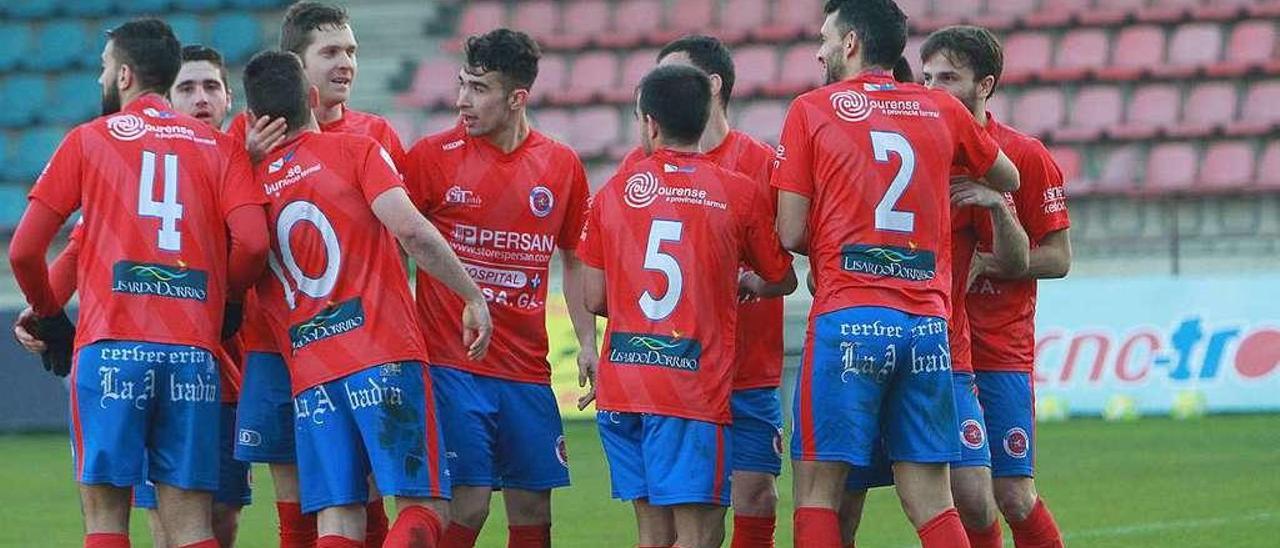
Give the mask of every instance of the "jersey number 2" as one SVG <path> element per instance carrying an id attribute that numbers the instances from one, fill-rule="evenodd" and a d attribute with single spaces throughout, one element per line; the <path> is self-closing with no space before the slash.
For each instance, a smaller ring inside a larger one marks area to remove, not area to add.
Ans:
<path id="1" fill-rule="evenodd" d="M 661 272 L 667 279 L 668 290 L 659 298 L 655 298 L 648 289 L 639 297 L 639 306 L 646 317 L 652 321 L 659 321 L 669 316 L 674 310 L 679 301 L 683 287 L 683 278 L 681 268 L 675 257 L 661 251 L 662 242 L 679 242 L 682 237 L 682 223 L 677 221 L 663 220 L 653 220 L 650 228 L 643 267 L 647 270 Z"/>
<path id="2" fill-rule="evenodd" d="M 871 131 L 870 135 L 873 147 L 874 159 L 880 163 L 888 163 L 890 152 L 898 155 L 901 160 L 901 164 L 889 187 L 875 209 L 875 229 L 909 233 L 914 231 L 914 213 L 894 209 L 910 183 L 914 172 L 916 161 L 915 154 L 909 142 L 901 134 L 889 132 Z"/>
<path id="3" fill-rule="evenodd" d="M 149 151 L 143 151 L 139 183 L 138 214 L 143 217 L 156 217 L 162 221 L 158 234 L 158 246 L 161 250 L 175 252 L 181 251 L 181 234 L 177 228 L 177 221 L 183 217 L 183 206 L 178 201 L 179 178 L 178 171 L 178 157 L 174 154 L 164 154 L 163 159 L 163 184 L 161 201 L 155 201 L 153 197 L 156 175 L 156 167 L 157 153 Z"/>

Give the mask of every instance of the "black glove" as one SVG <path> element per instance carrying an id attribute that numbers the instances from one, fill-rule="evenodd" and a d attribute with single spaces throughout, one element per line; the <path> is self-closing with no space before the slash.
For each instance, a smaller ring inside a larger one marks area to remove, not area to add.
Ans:
<path id="1" fill-rule="evenodd" d="M 48 348 L 40 355 L 44 368 L 59 377 L 65 377 L 70 373 L 73 354 L 73 344 L 75 336 L 75 327 L 64 311 L 60 311 L 55 316 L 37 318 L 34 335 L 44 342 Z"/>
<path id="2" fill-rule="evenodd" d="M 240 328 L 243 318 L 243 304 L 230 302 L 225 303 L 224 314 L 221 331 L 221 340 L 226 340 L 232 338 Z"/>

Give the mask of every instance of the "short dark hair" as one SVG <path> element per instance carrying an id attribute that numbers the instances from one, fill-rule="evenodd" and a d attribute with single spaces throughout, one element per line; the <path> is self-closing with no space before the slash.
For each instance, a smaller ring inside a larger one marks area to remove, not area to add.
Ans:
<path id="1" fill-rule="evenodd" d="M 722 82 L 719 99 L 723 106 L 728 106 L 735 80 L 735 68 L 731 54 L 727 47 L 717 38 L 704 35 L 690 35 L 678 39 L 669 43 L 662 48 L 657 57 L 659 61 L 671 54 L 683 52 L 688 55 L 692 64 L 709 75 L 718 75 Z"/>
<path id="2" fill-rule="evenodd" d="M 302 56 L 312 42 L 311 30 L 345 27 L 349 25 L 349 17 L 344 8 L 338 6 L 309 1 L 300 1 L 291 5 L 285 13 L 282 23 L 280 39 L 280 49 Z"/>
<path id="3" fill-rule="evenodd" d="M 468 38 L 465 45 L 465 60 L 467 71 L 473 74 L 482 74 L 494 71 L 499 73 L 508 91 L 516 89 L 531 89 L 538 74 L 538 63 L 541 57 L 540 46 L 526 33 L 505 28 L 498 28 L 482 35 L 476 35 Z"/>
<path id="4" fill-rule="evenodd" d="M 862 45 L 862 61 L 865 65 L 890 69 L 902 55 L 907 39 L 907 17 L 893 0 L 827 0 L 824 6 L 824 14 L 838 13 L 837 20 L 842 36 L 851 30 L 855 32 Z"/>
<path id="5" fill-rule="evenodd" d="M 710 109 L 710 80 L 704 72 L 694 67 L 675 65 L 657 67 L 647 74 L 639 85 L 639 107 L 641 114 L 649 116 L 655 120 L 664 139 L 678 145 L 688 145 L 698 142 L 706 126 Z"/>
<path id="6" fill-rule="evenodd" d="M 975 79 L 979 81 L 988 76 L 993 76 L 998 85 L 1003 69 L 1003 49 L 997 38 L 986 28 L 964 25 L 945 27 L 929 35 L 923 44 L 921 50 L 921 61 L 927 60 L 937 54 L 943 54 L 954 66 L 971 68 L 975 74 Z M 993 84 L 992 95 L 996 88 Z"/>
<path id="7" fill-rule="evenodd" d="M 191 62 L 206 61 L 218 68 L 224 88 L 228 85 L 227 73 L 224 61 L 222 55 L 215 49 L 199 44 L 191 44 L 183 47 L 181 51 L 181 61 L 184 63 Z"/>
<path id="8" fill-rule="evenodd" d="M 119 62 L 130 66 L 141 88 L 163 94 L 169 91 L 181 67 L 181 46 L 170 26 L 162 20 L 154 18 L 144 18 L 129 21 L 107 32 L 107 37 L 113 45 L 113 54 Z"/>
<path id="9" fill-rule="evenodd" d="M 307 97 L 309 85 L 301 60 L 294 52 L 270 50 L 257 53 L 246 65 L 243 76 L 247 108 L 256 116 L 283 117 L 290 131 L 298 129 L 308 123 L 311 115 Z"/>
<path id="10" fill-rule="evenodd" d="M 906 83 L 914 82 L 914 74 L 909 60 L 905 57 L 900 57 L 893 67 L 892 72 L 894 79 L 899 82 Z"/>

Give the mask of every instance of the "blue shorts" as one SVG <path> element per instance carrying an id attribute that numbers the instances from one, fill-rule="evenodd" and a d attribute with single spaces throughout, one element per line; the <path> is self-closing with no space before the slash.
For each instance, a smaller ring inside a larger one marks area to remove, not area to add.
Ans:
<path id="1" fill-rule="evenodd" d="M 884 307 L 853 307 L 819 315 L 811 323 L 805 357 L 798 379 L 794 401 L 795 426 L 791 454 L 796 460 L 844 462 L 854 466 L 870 466 L 876 439 L 883 435 L 886 453 L 893 462 L 946 463 L 960 459 L 960 445 L 956 432 L 957 419 L 946 323 L 944 319 L 912 315 Z"/>
<path id="2" fill-rule="evenodd" d="M 953 387 L 959 422 L 957 431 L 961 447 L 961 458 L 950 463 L 951 468 L 975 467 L 979 466 L 991 467 L 991 459 L 984 422 L 983 412 L 979 402 L 973 373 L 953 373 Z M 866 467 L 857 466 L 851 467 L 846 483 L 846 490 L 862 490 L 894 484 L 891 461 L 888 457 L 881 440 L 877 440 L 871 465 Z"/>
<path id="3" fill-rule="evenodd" d="M 214 494 L 214 502 L 235 507 L 242 507 L 251 504 L 250 467 L 248 463 L 236 460 L 233 456 L 233 449 L 235 440 L 236 404 L 222 403 L 221 410 L 219 452 L 219 485 Z M 154 484 L 148 481 L 134 487 L 133 505 L 140 508 L 157 509 L 157 500 Z"/>
<path id="4" fill-rule="evenodd" d="M 235 458 L 244 462 L 296 463 L 292 390 L 288 369 L 281 355 L 273 353 L 249 352 L 246 358 L 236 426 Z"/>
<path id="5" fill-rule="evenodd" d="M 446 499 L 450 497 L 450 484 L 444 456 L 444 440 L 436 419 L 430 381 L 424 366 L 416 361 L 374 366 L 341 378 L 306 389 L 295 398 L 296 439 L 302 513 L 309 513 L 336 506 L 367 503 L 369 497 L 367 477 L 372 474 L 381 493 L 387 496 Z"/>
<path id="6" fill-rule="evenodd" d="M 1034 393 L 1030 373 L 1016 372 L 995 372 L 979 371 L 976 375 L 979 399 L 984 410 L 987 430 L 997 437 L 991 453 L 992 477 L 1034 477 L 1035 422 L 1034 411 Z"/>
<path id="7" fill-rule="evenodd" d="M 597 423 L 610 473 L 613 498 L 628 501 L 647 498 L 649 504 L 660 506 L 688 504 L 708 504 L 728 506 L 730 502 L 730 465 L 732 450 L 732 436 L 727 425 L 659 415 L 619 412 L 597 411 Z"/>
<path id="8" fill-rule="evenodd" d="M 730 429 L 732 436 L 732 470 L 765 473 L 777 476 L 781 473 L 782 456 L 782 425 L 781 406 L 776 387 L 733 391 L 731 399 L 732 425 Z"/>
<path id="9" fill-rule="evenodd" d="M 81 483 L 131 487 L 147 480 L 189 490 L 217 491 L 219 483 L 219 461 L 220 381 L 217 362 L 209 351 L 194 346 L 125 341 L 101 341 L 80 347 L 74 369 L 70 398 L 72 446 L 76 480 Z"/>
<path id="10" fill-rule="evenodd" d="M 479 375 L 444 366 L 430 367 L 442 429 L 445 434 L 446 455 L 452 482 L 457 485 L 544 491 L 571 484 L 561 418 L 555 397 L 549 385 L 514 381 Z"/>

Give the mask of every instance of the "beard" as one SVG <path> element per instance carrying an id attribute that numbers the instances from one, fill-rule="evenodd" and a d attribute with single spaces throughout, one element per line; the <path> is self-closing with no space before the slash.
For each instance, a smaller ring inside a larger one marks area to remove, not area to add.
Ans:
<path id="1" fill-rule="evenodd" d="M 103 91 L 101 102 L 101 114 L 104 116 L 114 114 L 120 111 L 122 107 L 119 87 L 113 83 L 109 88 Z"/>
<path id="2" fill-rule="evenodd" d="M 833 58 L 824 60 L 823 66 L 825 67 L 825 84 L 829 85 L 840 81 L 844 79 L 844 68 L 843 61 Z"/>

